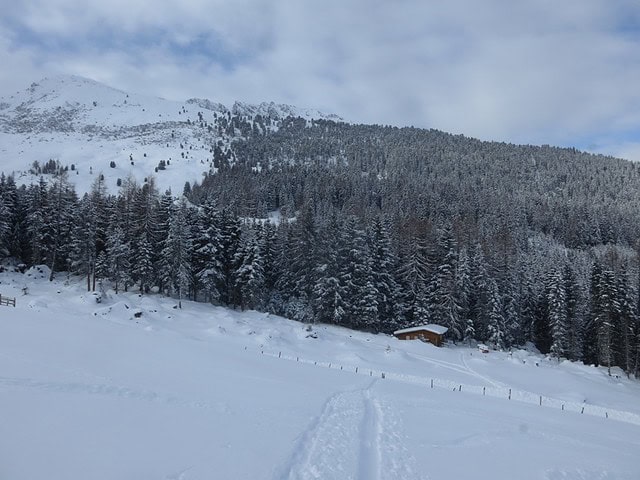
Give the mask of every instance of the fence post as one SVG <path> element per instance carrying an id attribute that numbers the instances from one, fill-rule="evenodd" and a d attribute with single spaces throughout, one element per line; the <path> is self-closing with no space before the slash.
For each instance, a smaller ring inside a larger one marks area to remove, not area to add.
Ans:
<path id="1" fill-rule="evenodd" d="M 355 373 L 358 373 L 358 367 L 355 367 Z"/>
<path id="2" fill-rule="evenodd" d="M 584 412 L 584 407 L 582 407 L 581 412 L 582 415 Z"/>
<path id="3" fill-rule="evenodd" d="M 564 411 L 564 404 L 562 404 L 562 408 L 561 406 L 562 411 Z"/>
<path id="4" fill-rule="evenodd" d="M 279 354 L 278 358 L 281 358 L 281 352 L 279 352 Z"/>
<path id="5" fill-rule="evenodd" d="M 461 393 L 462 386 L 463 385 L 459 385 L 459 390 Z"/>
<path id="6" fill-rule="evenodd" d="M 540 394 L 539 400 L 539 404 L 541 407 L 542 403 L 542 397 Z"/>
<path id="7" fill-rule="evenodd" d="M 508 398 L 510 401 L 511 397 L 511 392 L 512 394 L 511 388 L 509 388 L 509 393 Z"/>
<path id="8" fill-rule="evenodd" d="M 435 387 L 434 386 L 434 381 L 435 380 L 431 379 L 431 388 Z"/>
<path id="9" fill-rule="evenodd" d="M 486 387 L 483 387 L 483 397 L 485 394 Z"/>

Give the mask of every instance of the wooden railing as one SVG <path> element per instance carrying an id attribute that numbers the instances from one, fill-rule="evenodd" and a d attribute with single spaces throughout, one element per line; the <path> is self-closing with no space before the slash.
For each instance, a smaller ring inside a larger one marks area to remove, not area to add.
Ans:
<path id="1" fill-rule="evenodd" d="M 3 296 L 0 293 L 0 305 L 7 306 L 11 306 L 15 307 L 16 305 L 16 299 L 14 298 Z"/>

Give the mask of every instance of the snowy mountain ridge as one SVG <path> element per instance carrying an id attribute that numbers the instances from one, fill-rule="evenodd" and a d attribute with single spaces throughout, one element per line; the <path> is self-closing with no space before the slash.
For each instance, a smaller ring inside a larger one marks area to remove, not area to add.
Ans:
<path id="1" fill-rule="evenodd" d="M 224 150 L 236 138 L 241 138 L 249 129 L 274 130 L 282 120 L 290 116 L 311 119 L 342 120 L 335 115 L 327 115 L 315 110 L 264 102 L 258 105 L 236 102 L 230 108 L 207 99 L 194 98 L 179 102 L 122 91 L 83 77 L 64 75 L 43 79 L 24 90 L 0 99 L 0 157 L 4 174 L 14 173 L 18 182 L 31 183 L 39 178 L 34 162 L 41 166 L 52 160 L 69 169 L 69 179 L 80 192 L 87 191 L 100 173 L 104 176 L 109 190 L 116 191 L 118 181 L 131 177 L 140 183 L 153 174 L 160 189 L 180 192 L 186 182 L 201 181 L 202 175 L 215 170 L 213 151 L 216 146 Z"/>

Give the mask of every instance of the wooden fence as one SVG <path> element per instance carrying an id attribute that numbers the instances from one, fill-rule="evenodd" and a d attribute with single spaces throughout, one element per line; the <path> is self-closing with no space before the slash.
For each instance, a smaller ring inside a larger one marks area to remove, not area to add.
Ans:
<path id="1" fill-rule="evenodd" d="M 14 298 L 3 296 L 0 293 L 0 305 L 5 306 L 11 306 L 15 307 L 16 305 L 16 300 L 14 296 Z"/>
<path id="2" fill-rule="evenodd" d="M 453 381 L 382 371 L 354 366 L 349 366 L 305 359 L 300 357 L 283 354 L 280 350 L 277 354 L 261 350 L 261 354 L 288 360 L 336 369 L 357 374 L 364 375 L 369 372 L 368 376 L 422 385 L 428 388 L 441 388 L 455 392 L 462 392 L 532 404 L 542 407 L 553 408 L 564 411 L 595 416 L 640 425 L 640 413 L 617 410 L 606 407 L 591 404 L 565 401 L 530 392 L 517 390 L 507 387 L 491 387 L 461 384 Z"/>

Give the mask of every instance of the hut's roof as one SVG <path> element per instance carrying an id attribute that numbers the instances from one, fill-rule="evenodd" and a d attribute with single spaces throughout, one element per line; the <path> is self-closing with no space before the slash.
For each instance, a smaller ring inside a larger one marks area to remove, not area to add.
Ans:
<path id="1" fill-rule="evenodd" d="M 428 331 L 436 334 L 441 335 L 445 334 L 448 330 L 448 328 L 440 325 L 434 324 L 427 324 L 429 325 L 424 325 L 411 327 L 398 330 L 394 332 L 393 331 L 394 335 L 406 333 L 409 333 L 421 331 Z"/>

